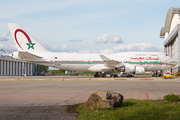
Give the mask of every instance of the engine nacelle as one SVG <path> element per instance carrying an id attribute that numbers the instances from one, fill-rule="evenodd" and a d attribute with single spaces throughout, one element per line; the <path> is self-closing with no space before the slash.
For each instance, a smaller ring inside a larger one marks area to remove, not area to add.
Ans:
<path id="1" fill-rule="evenodd" d="M 116 70 L 124 73 L 128 73 L 139 74 L 144 74 L 145 72 L 145 71 L 144 67 L 137 66 L 133 65 L 126 64 L 120 67 L 117 67 Z"/>
<path id="2" fill-rule="evenodd" d="M 136 69 L 137 68 L 133 65 L 124 65 L 124 73 L 134 73 Z"/>
<path id="3" fill-rule="evenodd" d="M 124 73 L 135 73 L 136 67 L 133 65 L 125 64 L 127 65 L 124 65 L 120 67 L 116 68 L 116 70 Z"/>
<path id="4" fill-rule="evenodd" d="M 142 67 L 136 66 L 136 69 L 135 74 L 144 74 L 145 72 L 145 71 L 144 67 Z"/>

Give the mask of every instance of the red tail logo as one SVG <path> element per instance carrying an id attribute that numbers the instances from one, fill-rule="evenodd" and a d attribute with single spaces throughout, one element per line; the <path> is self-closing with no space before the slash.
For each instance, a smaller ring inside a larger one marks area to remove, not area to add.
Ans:
<path id="1" fill-rule="evenodd" d="M 32 46 L 36 44 L 34 43 L 32 43 L 29 36 L 28 37 L 27 33 L 20 29 L 17 29 L 14 34 L 15 40 L 20 48 L 23 50 L 24 50 L 20 44 L 19 43 L 17 39 L 17 33 L 20 32 L 24 34 L 24 35 L 27 39 L 29 43 L 25 43 L 28 45 L 28 49 L 32 48 L 33 49 L 35 48 Z M 31 46 L 30 47 L 30 45 L 31 45 Z"/>

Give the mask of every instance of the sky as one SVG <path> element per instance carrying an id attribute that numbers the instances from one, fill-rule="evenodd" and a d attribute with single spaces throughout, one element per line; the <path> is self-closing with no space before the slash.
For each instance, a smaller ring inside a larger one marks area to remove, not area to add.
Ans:
<path id="1" fill-rule="evenodd" d="M 180 3 L 179 0 L 108 0 L 28 0 L 0 0 L 0 49 L 11 51 L 16 51 L 15 44 L 11 35 L 8 28 L 7 23 L 18 23 L 46 48 L 51 51 L 58 52 L 67 52 L 90 53 L 98 53 L 105 54 L 109 53 L 126 52 L 132 51 L 157 52 L 163 52 L 163 45 L 164 39 L 160 38 L 160 29 L 164 27 L 166 15 L 169 8 L 174 7 L 180 7 Z"/>

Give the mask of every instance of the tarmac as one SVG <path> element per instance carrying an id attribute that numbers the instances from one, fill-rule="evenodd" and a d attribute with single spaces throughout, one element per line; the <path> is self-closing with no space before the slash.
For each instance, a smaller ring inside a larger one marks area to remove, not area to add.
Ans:
<path id="1" fill-rule="evenodd" d="M 33 119 L 43 118 L 43 115 L 47 113 L 51 116 L 49 119 L 65 119 L 76 119 L 78 113 L 69 113 L 65 111 L 68 105 L 72 105 L 86 102 L 90 95 L 94 92 L 104 90 L 113 91 L 118 92 L 124 96 L 124 99 L 163 99 L 163 96 L 169 94 L 173 93 L 180 96 L 180 79 L 163 79 L 160 77 L 155 78 L 153 77 L 149 77 L 143 76 L 145 77 L 125 78 L 94 78 L 91 76 L 81 77 L 59 76 L 50 76 L 32 77 L 34 76 L 29 77 L 17 76 L 11 77 L 5 76 L 1 76 L 0 79 L 0 119 L 4 120 L 16 118 L 14 119 L 29 119 L 29 118 Z M 46 112 L 49 110 L 55 112 Z M 29 117 L 27 115 L 32 115 Z M 57 116 L 55 118 L 52 116 Z"/>
<path id="2" fill-rule="evenodd" d="M 68 75 L 66 76 L 60 75 L 62 76 L 0 76 L 0 81 L 106 81 L 119 80 L 132 81 L 147 80 L 145 81 L 150 80 L 157 80 L 161 81 L 168 80 L 176 80 L 180 79 L 180 78 L 170 79 L 164 79 L 161 77 L 144 76 L 127 77 L 120 77 L 116 78 L 110 77 L 103 78 L 99 77 L 100 78 L 94 78 L 93 76 L 89 75 L 90 76 L 84 75 L 78 76 L 76 75 L 72 76 Z"/>
<path id="3" fill-rule="evenodd" d="M 118 92 L 123 95 L 125 99 L 163 99 L 163 96 L 169 94 L 169 93 L 180 94 L 180 79 L 163 79 L 160 77 L 149 77 L 147 76 L 131 78 L 122 78 L 124 77 L 116 78 L 94 78 L 91 76 L 33 76 L 0 76 L 0 106 L 4 105 L 8 106 L 13 105 L 37 105 L 42 104 L 49 105 L 47 104 L 67 105 L 76 104 L 85 102 L 92 93 L 97 91 L 104 90 L 113 91 Z"/>

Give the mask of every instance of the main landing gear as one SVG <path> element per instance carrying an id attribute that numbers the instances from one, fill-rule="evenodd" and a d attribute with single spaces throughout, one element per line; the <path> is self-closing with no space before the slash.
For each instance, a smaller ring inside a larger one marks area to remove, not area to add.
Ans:
<path id="1" fill-rule="evenodd" d="M 97 73 L 93 76 L 96 77 L 106 77 L 106 73 L 96 72 Z"/>
<path id="2" fill-rule="evenodd" d="M 116 74 L 111 74 L 110 77 L 118 77 L 118 75 Z"/>
<path id="3" fill-rule="evenodd" d="M 106 72 L 102 73 L 103 72 L 95 72 L 97 73 L 93 76 L 96 77 L 107 77 L 106 74 Z M 118 75 L 116 74 L 110 74 L 110 77 L 118 77 Z"/>

